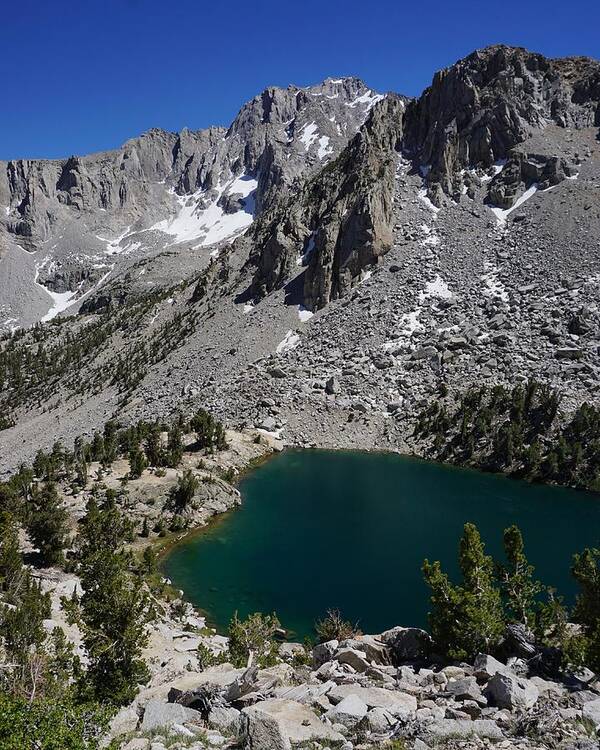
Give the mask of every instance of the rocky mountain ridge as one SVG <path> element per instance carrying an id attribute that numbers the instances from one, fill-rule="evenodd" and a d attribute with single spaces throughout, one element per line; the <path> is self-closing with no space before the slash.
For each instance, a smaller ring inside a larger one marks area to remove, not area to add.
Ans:
<path id="1" fill-rule="evenodd" d="M 287 190 L 294 182 L 333 158 L 362 124 L 370 107 L 380 98 L 356 78 L 330 80 L 306 89 L 291 86 L 286 89 L 269 88 L 242 108 L 230 127 L 170 133 L 155 128 L 114 151 L 62 160 L 15 160 L 0 165 L 0 204 L 6 207 L 0 224 L 4 254 L 14 244 L 35 256 L 35 274 L 29 285 L 71 297 L 53 301 L 73 304 L 86 293 L 123 272 L 131 259 L 150 257 L 171 245 L 213 245 L 240 234 L 276 195 Z M 14 293 L 7 273 L 0 293 L 10 324 L 26 323 L 9 304 Z"/>
<path id="2" fill-rule="evenodd" d="M 354 80 L 325 82 L 319 89 L 267 92 L 245 108 L 229 131 L 214 135 L 233 160 L 224 168 L 229 180 L 223 191 L 193 143 L 176 156 L 179 172 L 153 187 L 175 213 L 137 232 L 138 224 L 104 243 L 105 251 L 90 274 L 102 274 L 100 286 L 82 265 L 68 266 L 60 250 L 39 268 L 11 263 L 38 263 L 52 243 L 30 255 L 15 245 L 11 233 L 3 263 L 5 288 L 19 289 L 20 310 L 36 307 L 14 280 L 25 273 L 55 287 L 81 315 L 65 317 L 35 333 L 22 330 L 2 343 L 3 402 L 16 425 L 0 432 L 0 462 L 4 468 L 35 452 L 32 435 L 48 446 L 57 438 L 68 440 L 113 416 L 126 420 L 168 415 L 178 408 L 206 405 L 230 424 L 264 426 L 289 444 L 422 450 L 410 437 L 415 413 L 443 391 L 456 398 L 472 383 L 513 384 L 535 377 L 560 391 L 565 414 L 584 401 L 597 401 L 600 324 L 598 276 L 600 217 L 600 141 L 598 137 L 598 62 L 585 58 L 552 61 L 525 50 L 497 46 L 474 53 L 438 75 L 418 101 L 391 94 L 382 99 Z M 341 124 L 348 116 L 347 138 L 328 142 L 334 153 L 318 157 L 325 128 Z M 60 366 L 47 366 L 31 378 L 31 351 L 41 343 Z M 60 240 L 70 243 L 85 211 Z M 295 125 L 289 122 L 295 102 L 301 102 Z M 251 123 L 257 138 L 245 150 Z M 257 174 L 241 174 L 260 162 Z M 82 291 L 72 296 L 72 278 Z M 81 210 L 60 204 L 61 212 Z"/>

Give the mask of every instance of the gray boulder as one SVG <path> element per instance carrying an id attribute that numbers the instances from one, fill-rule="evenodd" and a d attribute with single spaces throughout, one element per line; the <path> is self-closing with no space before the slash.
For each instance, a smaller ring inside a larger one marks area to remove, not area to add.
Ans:
<path id="1" fill-rule="evenodd" d="M 242 728 L 242 717 L 240 711 L 232 707 L 218 706 L 213 706 L 208 715 L 208 724 L 210 728 L 215 729 L 226 735 L 238 736 L 241 732 Z"/>
<path id="2" fill-rule="evenodd" d="M 325 713 L 325 717 L 333 724 L 341 724 L 349 729 L 353 729 L 366 715 L 368 711 L 368 707 L 356 694 L 351 694 L 346 697 L 338 704 Z"/>
<path id="3" fill-rule="evenodd" d="M 164 727 L 170 727 L 175 724 L 180 724 L 190 722 L 199 724 L 201 720 L 201 715 L 199 712 L 175 703 L 166 703 L 157 699 L 152 699 L 146 705 L 141 726 L 141 731 L 149 731 Z"/>
<path id="4" fill-rule="evenodd" d="M 306 706 L 293 701 L 282 699 L 268 699 L 241 710 L 245 721 L 244 732 L 248 745 L 254 750 L 288 750 L 295 745 L 318 742 L 324 745 L 342 743 L 345 737 L 320 720 L 316 714 Z"/>
<path id="5" fill-rule="evenodd" d="M 510 710 L 526 710 L 531 708 L 535 704 L 539 697 L 539 691 L 534 683 L 526 679 L 504 674 L 496 673 L 489 681 L 484 691 L 488 698 L 496 705 L 501 708 L 506 708 Z"/>
<path id="6" fill-rule="evenodd" d="M 582 714 L 584 718 L 594 723 L 596 729 L 600 728 L 600 698 L 596 698 L 598 699 L 585 703 L 582 709 Z"/>
<path id="7" fill-rule="evenodd" d="M 452 739 L 467 739 L 474 736 L 484 739 L 499 740 L 504 737 L 501 730 L 494 721 L 487 719 L 479 719 L 472 721 L 468 719 L 440 719 L 427 726 L 424 736 L 425 740 L 436 743 L 440 743 Z"/>
<path id="8" fill-rule="evenodd" d="M 483 681 L 487 681 L 490 679 L 497 673 L 513 676 L 515 674 L 506 665 L 489 655 L 480 653 L 475 657 L 474 664 L 474 672 L 476 677 Z"/>
<path id="9" fill-rule="evenodd" d="M 421 660 L 427 655 L 431 648 L 432 644 L 432 639 L 426 631 L 418 628 L 404 628 L 399 626 L 387 631 L 381 635 L 381 640 L 390 647 L 394 663 L 399 664 L 406 662 L 413 662 Z"/>
<path id="10" fill-rule="evenodd" d="M 334 687 L 327 695 L 330 701 L 335 704 L 339 703 L 348 696 L 353 694 L 359 698 L 370 708 L 376 707 L 385 709 L 394 716 L 400 719 L 407 719 L 413 717 L 417 708 L 417 701 L 414 696 L 398 691 L 375 687 L 364 687 L 353 684 L 345 684 Z"/>
<path id="11" fill-rule="evenodd" d="M 397 724 L 397 720 L 388 710 L 378 707 L 376 707 L 368 711 L 366 718 L 366 723 L 370 732 L 377 734 L 383 734 L 388 732 Z"/>
<path id="12" fill-rule="evenodd" d="M 339 646 L 339 640 L 333 640 L 318 644 L 314 647 L 312 652 L 313 660 L 313 669 L 317 669 L 322 665 L 332 660 Z"/>

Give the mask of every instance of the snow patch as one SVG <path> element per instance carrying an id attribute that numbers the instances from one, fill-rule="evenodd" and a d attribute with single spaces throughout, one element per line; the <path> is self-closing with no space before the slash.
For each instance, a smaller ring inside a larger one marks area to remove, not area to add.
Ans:
<path id="1" fill-rule="evenodd" d="M 360 105 L 367 105 L 367 108 L 370 109 L 379 101 L 385 97 L 383 95 L 375 93 L 369 90 L 361 96 L 355 98 L 352 102 L 347 102 L 344 104 L 348 107 L 354 108 Z"/>
<path id="2" fill-rule="evenodd" d="M 122 247 L 121 243 L 130 233 L 131 226 L 128 226 L 121 235 L 111 240 L 97 235 L 95 237 L 106 244 L 105 255 L 113 255 L 122 253 L 126 249 L 128 249 L 128 244 Z M 134 243 L 137 247 L 141 246 L 141 243 Z"/>
<path id="3" fill-rule="evenodd" d="M 300 341 L 300 336 L 292 330 L 289 330 L 286 334 L 283 340 L 277 345 L 276 349 L 276 353 L 280 353 L 294 349 L 298 345 Z"/>
<path id="4" fill-rule="evenodd" d="M 258 184 L 257 180 L 247 175 L 240 175 L 223 186 L 219 184 L 216 189 L 217 195 L 206 208 L 199 208 L 198 201 L 206 191 L 198 191 L 190 196 L 175 196 L 180 208 L 176 216 L 156 223 L 150 229 L 164 232 L 174 237 L 172 245 L 201 238 L 200 246 L 208 246 L 243 233 L 253 222 L 255 205 L 254 194 Z M 218 203 L 222 196 L 241 195 L 244 202 L 243 208 L 231 214 L 225 213 Z"/>
<path id="5" fill-rule="evenodd" d="M 498 225 L 503 227 L 506 223 L 506 219 L 511 213 L 528 200 L 538 191 L 538 187 L 537 183 L 533 183 L 519 198 L 509 209 L 504 209 L 490 205 L 492 211 L 496 216 Z"/>
<path id="6" fill-rule="evenodd" d="M 419 293 L 419 302 L 422 303 L 427 299 L 433 297 L 443 299 L 450 299 L 453 295 L 446 282 L 442 279 L 439 273 L 432 281 L 426 282 L 424 290 Z"/>
<path id="7" fill-rule="evenodd" d="M 317 139 L 317 131 L 318 129 L 316 124 L 313 120 L 313 122 L 306 124 L 301 128 L 299 138 L 305 147 L 305 151 L 308 151 L 310 147 Z"/>
<path id="8" fill-rule="evenodd" d="M 306 322 L 313 317 L 314 313 L 303 306 L 299 304 L 298 311 L 298 316 L 301 322 Z"/>
<path id="9" fill-rule="evenodd" d="M 487 271 L 480 278 L 484 283 L 486 288 L 482 290 L 484 295 L 499 299 L 505 303 L 509 303 L 509 295 L 507 290 L 498 278 L 499 270 L 495 265 L 487 264 L 483 268 Z"/>
<path id="10" fill-rule="evenodd" d="M 440 210 L 441 209 L 437 207 L 432 203 L 427 194 L 427 188 L 421 188 L 418 193 L 418 198 L 437 216 Z"/>
<path id="11" fill-rule="evenodd" d="M 333 148 L 329 144 L 330 138 L 327 136 L 321 136 L 318 141 L 319 145 L 317 153 L 318 158 L 322 159 L 333 153 Z"/>

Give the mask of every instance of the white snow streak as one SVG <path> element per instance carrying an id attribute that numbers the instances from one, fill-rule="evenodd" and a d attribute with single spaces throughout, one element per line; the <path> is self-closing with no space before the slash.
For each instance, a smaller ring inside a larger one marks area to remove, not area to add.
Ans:
<path id="1" fill-rule="evenodd" d="M 504 209 L 497 207 L 490 206 L 491 210 L 496 216 L 498 225 L 503 226 L 506 222 L 507 217 L 516 209 L 528 200 L 538 191 L 538 187 L 537 183 L 533 183 L 519 198 L 509 209 Z"/>
<path id="2" fill-rule="evenodd" d="M 305 124 L 301 129 L 299 139 L 303 143 L 305 147 L 305 151 L 308 151 L 313 142 L 317 140 L 317 126 L 314 121 L 309 124 Z"/>
<path id="3" fill-rule="evenodd" d="M 276 349 L 276 353 L 281 353 L 292 349 L 296 347 L 300 342 L 300 338 L 298 334 L 291 330 L 289 330 L 286 334 L 283 340 L 277 345 Z"/>

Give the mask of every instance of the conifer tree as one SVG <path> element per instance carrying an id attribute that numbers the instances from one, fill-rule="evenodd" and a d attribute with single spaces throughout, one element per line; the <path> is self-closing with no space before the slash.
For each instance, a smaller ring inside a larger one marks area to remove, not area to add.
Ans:
<path id="1" fill-rule="evenodd" d="M 89 503 L 79 542 L 80 576 L 84 592 L 80 599 L 72 602 L 70 608 L 71 617 L 81 628 L 89 662 L 88 670 L 80 685 L 84 695 L 90 693 L 98 700 L 120 705 L 130 702 L 136 693 L 137 685 L 147 679 L 148 671 L 141 657 L 142 650 L 147 642 L 146 626 L 151 617 L 151 610 L 146 590 L 128 570 L 129 557 L 122 545 L 130 530 L 130 525 L 124 520 L 116 507 L 113 495 L 100 508 L 94 500 Z"/>
<path id="2" fill-rule="evenodd" d="M 596 671 L 600 671 L 600 549 L 587 548 L 580 554 L 576 554 L 573 559 L 572 573 L 580 588 L 573 614 L 576 621 L 582 625 L 584 639 L 583 646 L 585 665 Z"/>
<path id="3" fill-rule="evenodd" d="M 33 543 L 39 550 L 41 561 L 45 566 L 60 565 L 64 559 L 64 550 L 68 544 L 68 515 L 65 509 L 61 507 L 60 500 L 55 485 L 48 483 L 34 494 L 33 503 L 33 508 L 28 525 L 28 531 Z"/>
<path id="4" fill-rule="evenodd" d="M 424 578 L 431 590 L 431 611 L 429 616 L 432 635 L 437 645 L 448 658 L 460 660 L 473 658 L 478 651 L 493 652 L 500 642 L 504 627 L 500 593 L 494 585 L 494 564 L 492 558 L 486 555 L 483 543 L 475 525 L 466 523 L 459 547 L 459 565 L 463 579 L 461 586 L 452 584 L 438 561 L 431 563 L 425 559 L 423 566 Z"/>
<path id="5" fill-rule="evenodd" d="M 525 555 L 522 535 L 516 524 L 504 530 L 503 538 L 504 548 L 507 565 L 497 565 L 497 571 L 509 620 L 530 627 L 533 623 L 535 618 L 536 598 L 542 589 L 541 584 L 534 579 L 534 568 L 529 563 Z"/>
<path id="6" fill-rule="evenodd" d="M 14 516 L 7 511 L 0 511 L 0 590 L 8 603 L 14 604 L 23 584 L 25 572 L 19 547 L 18 528 Z"/>

